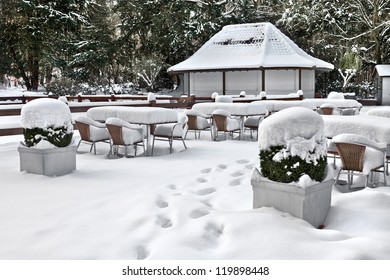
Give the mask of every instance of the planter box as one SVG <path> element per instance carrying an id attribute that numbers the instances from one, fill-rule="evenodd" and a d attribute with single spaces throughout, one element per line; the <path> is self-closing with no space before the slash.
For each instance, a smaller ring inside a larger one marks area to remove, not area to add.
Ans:
<path id="1" fill-rule="evenodd" d="M 255 168 L 252 174 L 251 182 L 253 190 L 253 207 L 258 208 L 264 206 L 273 207 L 283 212 L 287 212 L 296 217 L 304 220 L 308 222 L 312 225 L 317 228 L 321 226 L 325 220 L 331 204 L 331 197 L 332 187 L 334 183 L 333 179 L 327 180 L 315 185 L 310 186 L 305 188 L 298 186 L 271 181 L 268 180 L 261 175 L 259 171 Z"/>
<path id="2" fill-rule="evenodd" d="M 22 144 L 20 144 L 18 148 L 20 159 L 20 171 L 26 171 L 30 173 L 39 174 L 49 176 L 59 176 L 67 174 L 71 172 L 76 169 L 76 151 L 77 147 L 75 145 L 71 145 L 66 147 L 59 148 L 43 149 L 38 149 L 27 147 Z"/>

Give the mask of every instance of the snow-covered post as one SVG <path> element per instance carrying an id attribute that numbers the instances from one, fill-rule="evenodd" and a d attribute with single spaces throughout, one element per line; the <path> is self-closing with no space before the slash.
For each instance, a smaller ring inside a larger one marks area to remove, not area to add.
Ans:
<path id="1" fill-rule="evenodd" d="M 254 193 L 254 208 L 265 206 L 274 207 L 279 210 L 305 220 L 317 227 L 322 225 L 330 208 L 331 190 L 334 182 L 333 178 L 329 179 L 327 175 L 327 146 L 324 134 L 324 122 L 319 114 L 307 108 L 294 107 L 277 112 L 264 120 L 259 126 L 258 132 L 260 156 L 260 167 L 254 170 L 251 181 Z"/>
<path id="2" fill-rule="evenodd" d="M 64 175 L 76 169 L 76 146 L 72 145 L 73 131 L 72 116 L 68 106 L 64 101 L 48 98 L 42 98 L 31 101 L 24 105 L 21 111 L 21 125 L 23 129 L 24 141 L 18 148 L 20 159 L 20 167 L 21 171 L 27 170 L 27 172 L 52 176 Z"/>
<path id="3" fill-rule="evenodd" d="M 300 100 L 303 100 L 304 99 L 304 95 L 302 90 L 298 90 L 297 93 L 299 97 Z"/>
<path id="4" fill-rule="evenodd" d="M 148 93 L 147 97 L 147 101 L 148 101 L 151 107 L 155 107 L 156 105 L 156 97 L 154 93 Z"/>
<path id="5" fill-rule="evenodd" d="M 211 96 L 211 98 L 215 103 L 216 98 L 219 96 L 218 92 L 213 92 Z"/>

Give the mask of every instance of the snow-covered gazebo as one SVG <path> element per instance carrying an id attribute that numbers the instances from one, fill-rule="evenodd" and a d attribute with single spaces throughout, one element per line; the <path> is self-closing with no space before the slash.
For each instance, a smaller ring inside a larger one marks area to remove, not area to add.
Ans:
<path id="1" fill-rule="evenodd" d="M 271 23 L 254 23 L 250 24 L 227 25 L 215 35 L 190 57 L 184 61 L 169 68 L 167 73 L 178 74 L 180 78 L 180 86 L 184 94 L 206 97 L 210 97 L 213 92 L 230 95 L 244 91 L 248 94 L 257 94 L 261 91 L 266 91 L 267 94 L 287 94 L 302 90 L 307 98 L 314 97 L 315 85 L 315 71 L 330 71 L 335 67 L 331 64 L 313 57 L 305 52 Z"/>

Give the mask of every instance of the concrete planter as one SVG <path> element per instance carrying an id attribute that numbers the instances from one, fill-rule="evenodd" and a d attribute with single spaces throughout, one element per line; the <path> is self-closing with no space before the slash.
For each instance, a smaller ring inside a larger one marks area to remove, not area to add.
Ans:
<path id="1" fill-rule="evenodd" d="M 71 172 L 76 169 L 76 151 L 77 147 L 75 145 L 71 145 L 66 147 L 59 148 L 43 149 L 38 149 L 27 147 L 21 143 L 18 148 L 20 159 L 20 171 L 26 171 L 30 173 L 39 174 L 49 176 L 59 176 L 67 174 Z"/>
<path id="2" fill-rule="evenodd" d="M 308 222 L 312 225 L 317 228 L 321 226 L 325 220 L 331 204 L 331 195 L 332 187 L 334 183 L 334 179 L 327 180 L 315 185 L 304 188 L 299 186 L 270 181 L 263 177 L 257 169 L 254 169 L 251 180 L 253 191 L 253 207 L 258 208 L 264 206 L 273 207 L 283 212 L 287 212 L 296 217 L 304 220 Z"/>

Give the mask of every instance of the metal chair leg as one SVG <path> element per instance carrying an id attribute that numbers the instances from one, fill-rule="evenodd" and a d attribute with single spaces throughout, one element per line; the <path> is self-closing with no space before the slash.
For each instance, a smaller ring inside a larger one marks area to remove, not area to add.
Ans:
<path id="1" fill-rule="evenodd" d="M 170 153 L 171 154 L 173 149 L 172 146 L 173 142 L 172 138 L 169 138 L 168 143 L 169 141 Z"/>
<path id="2" fill-rule="evenodd" d="M 154 149 L 155 137 L 154 135 L 153 137 L 152 148 L 151 155 L 153 156 Z"/>
<path id="3" fill-rule="evenodd" d="M 76 150 L 78 150 L 79 147 L 82 141 L 82 139 L 80 139 L 77 146 Z"/>

